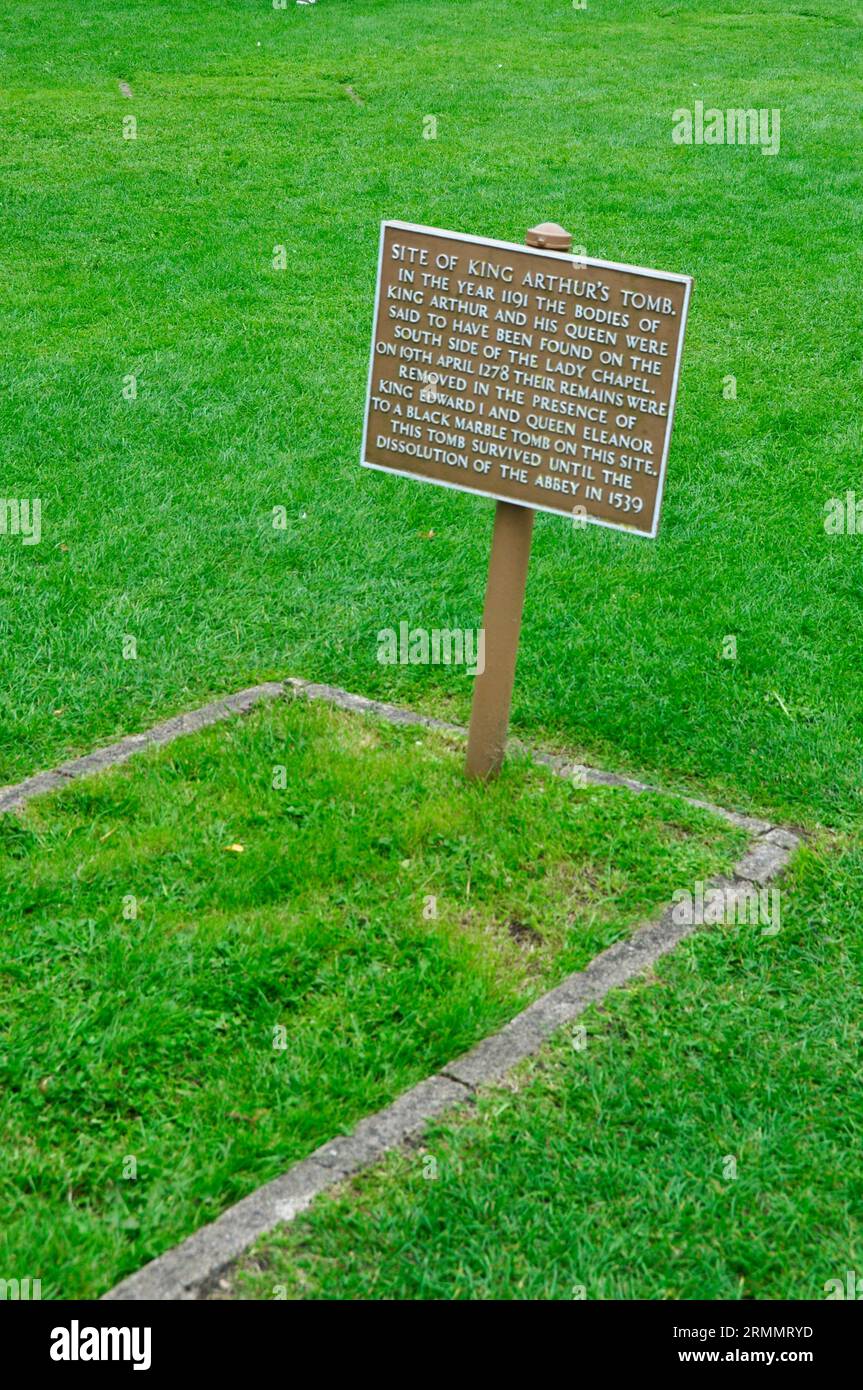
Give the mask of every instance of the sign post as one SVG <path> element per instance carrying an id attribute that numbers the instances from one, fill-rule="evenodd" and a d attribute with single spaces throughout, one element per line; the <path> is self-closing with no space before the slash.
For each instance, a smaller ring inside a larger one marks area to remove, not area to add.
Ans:
<path id="1" fill-rule="evenodd" d="M 483 617 L 485 636 L 485 668 L 475 679 L 465 770 L 468 778 L 487 779 L 499 773 L 504 758 L 534 520 L 534 511 L 509 502 L 497 501 Z M 572 243 L 572 236 L 557 224 L 544 223 L 527 232 L 526 245 L 568 251 Z"/>
<path id="2" fill-rule="evenodd" d="M 546 222 L 528 232 L 525 246 L 397 221 L 383 222 L 362 453 L 364 466 L 484 496 L 497 503 L 484 611 L 485 667 L 476 676 L 466 764 L 467 776 L 485 780 L 500 771 L 505 749 L 535 510 L 647 537 L 657 535 L 691 285 L 691 277 L 571 254 L 571 237 L 562 227 Z"/>

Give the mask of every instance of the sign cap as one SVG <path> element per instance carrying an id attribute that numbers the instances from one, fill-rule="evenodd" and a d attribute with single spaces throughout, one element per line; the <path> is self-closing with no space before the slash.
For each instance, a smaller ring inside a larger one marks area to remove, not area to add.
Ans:
<path id="1" fill-rule="evenodd" d="M 572 242 L 572 236 L 561 225 L 551 222 L 544 222 L 529 230 L 526 235 L 526 243 L 531 246 L 564 251 L 570 249 Z"/>

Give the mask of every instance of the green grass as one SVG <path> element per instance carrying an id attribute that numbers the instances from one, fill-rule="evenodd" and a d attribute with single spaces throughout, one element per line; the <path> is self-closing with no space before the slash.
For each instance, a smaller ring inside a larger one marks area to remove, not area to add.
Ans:
<path id="1" fill-rule="evenodd" d="M 587 1046 L 576 1051 L 566 1030 L 510 1087 L 490 1089 L 471 1107 L 312 1209 L 257 1248 L 231 1282 L 232 1296 L 344 1299 L 824 1299 L 827 1283 L 863 1266 L 863 1181 L 856 1158 L 863 1140 L 863 1073 L 859 1000 L 863 960 L 863 851 L 858 840 L 803 850 L 782 893 L 783 926 L 777 937 L 765 938 L 758 927 L 722 928 L 693 937 L 659 965 L 654 982 L 616 993 L 586 1016 Z"/>
<path id="2" fill-rule="evenodd" d="M 360 470 L 358 463 L 379 222 L 392 217 L 518 241 L 537 220 L 560 220 L 591 255 L 693 274 L 695 283 L 660 537 L 653 542 L 537 517 L 513 716 L 516 732 L 716 799 L 846 831 L 848 839 L 803 854 L 787 891 L 779 937 L 708 932 L 660 970 L 661 986 L 634 990 L 592 1017 L 586 1053 L 559 1041 L 521 1094 L 484 1097 L 475 1117 L 437 1130 L 438 1181 L 424 1181 L 417 1153 L 399 1157 L 264 1249 L 245 1289 L 323 1294 L 587 1296 L 806 1296 L 860 1263 L 858 1022 L 863 734 L 860 670 L 861 537 L 825 534 L 824 503 L 858 487 L 861 447 L 861 181 L 856 87 L 863 12 L 853 1 L 590 0 L 584 12 L 561 0 L 332 0 L 275 11 L 267 0 L 106 0 L 16 1 L 0 46 L 0 232 L 4 293 L 0 355 L 1 498 L 42 498 L 42 543 L 0 534 L 0 780 L 12 780 L 226 690 L 291 673 L 465 720 L 472 686 L 457 667 L 381 667 L 376 636 L 381 627 L 475 628 L 480 620 L 493 509 L 482 500 Z M 0 867 L 8 906 L 0 939 L 0 1274 L 42 1277 L 45 1296 L 95 1294 L 473 1042 L 685 885 L 730 859 L 740 838 L 674 801 L 568 787 L 516 761 L 494 788 L 468 788 L 446 740 L 287 705 L 184 742 L 0 821 Z M 782 151 L 672 144 L 672 111 L 695 104 L 780 109 Z M 274 1052 L 271 1030 L 284 1021 L 288 1049 Z M 738 1180 L 721 1178 L 726 1154 L 738 1156 Z M 425 115 L 437 115 L 438 139 L 422 139 Z"/>
<path id="3" fill-rule="evenodd" d="M 679 888 L 730 864 L 741 847 L 741 834 L 674 799 L 579 787 L 517 762 L 490 788 L 465 783 L 462 747 L 440 738 L 290 701 L 195 736 L 32 804 L 21 818 L 0 817 L 0 879 L 6 907 L 0 938 L 0 1268 L 6 1277 L 41 1277 L 44 1296 L 95 1296 L 247 1193 L 484 1037 L 550 984 L 622 936 Z"/>
<path id="4" fill-rule="evenodd" d="M 492 508 L 480 500 L 361 470 L 358 461 L 379 219 L 392 216 L 516 241 L 539 219 L 561 220 L 590 254 L 693 274 L 696 280 L 660 538 L 654 543 L 538 517 L 514 710 L 516 729 L 719 797 L 810 822 L 851 823 L 861 815 L 860 537 L 824 534 L 824 502 L 858 486 L 861 445 L 860 342 L 850 325 L 861 287 L 859 123 L 851 73 L 860 49 L 860 6 L 847 0 L 691 0 L 658 8 L 645 0 L 592 0 L 583 12 L 560 0 L 333 0 L 275 11 L 267 0 L 142 0 L 131 13 L 121 0 L 17 1 L 5 24 L 0 65 L 3 285 L 0 415 L 4 444 L 0 496 L 43 498 L 42 544 L 0 536 L 0 778 L 9 780 L 254 678 L 295 673 L 465 718 L 471 686 L 456 670 L 378 666 L 375 633 L 404 619 L 425 627 L 475 627 L 480 620 Z M 671 113 L 701 98 L 707 105 L 780 108 L 782 149 L 774 159 L 754 148 L 674 146 Z M 289 247 L 287 271 L 271 268 L 277 244 Z M 427 113 L 438 115 L 438 139 L 421 138 Z M 719 657 L 727 634 L 737 635 L 737 660 Z M 122 139 L 122 118 L 137 117 L 138 139 Z M 123 660 L 124 635 L 137 638 L 138 660 Z M 127 374 L 138 376 L 137 400 L 121 396 Z M 722 399 L 726 375 L 737 376 L 737 400 Z M 277 505 L 288 508 L 286 531 L 270 524 Z"/>

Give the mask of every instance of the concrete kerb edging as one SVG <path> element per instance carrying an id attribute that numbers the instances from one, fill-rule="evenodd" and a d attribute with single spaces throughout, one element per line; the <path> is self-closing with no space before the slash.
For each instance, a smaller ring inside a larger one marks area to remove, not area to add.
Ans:
<path id="1" fill-rule="evenodd" d="M 0 787 L 0 813 L 16 809 L 34 797 L 66 786 L 71 781 L 123 763 L 133 756 L 151 747 L 167 744 L 177 738 L 197 731 L 236 714 L 246 713 L 263 700 L 280 698 L 286 691 L 282 682 L 271 682 L 248 688 L 209 703 L 196 710 L 163 721 L 143 733 L 128 736 L 115 743 L 64 763 L 53 770 L 37 774 L 13 785 Z"/>
<path id="2" fill-rule="evenodd" d="M 315 1152 L 225 1211 L 220 1217 L 118 1284 L 102 1297 L 106 1300 L 192 1300 L 204 1297 L 220 1275 L 260 1237 L 299 1214 L 321 1193 L 376 1162 L 387 1152 L 422 1132 L 429 1121 L 473 1095 L 478 1087 L 499 1081 L 514 1066 L 535 1054 L 551 1035 L 609 992 L 637 978 L 703 924 L 703 901 L 685 923 L 677 922 L 671 905 L 656 920 L 638 928 L 628 940 L 615 943 L 511 1020 L 503 1028 L 398 1097 L 391 1105 L 359 1122 L 350 1135 L 334 1137 Z M 120 763 L 149 747 L 163 744 L 289 693 L 404 725 L 417 725 L 464 737 L 465 730 L 459 726 L 327 686 L 293 679 L 254 686 L 159 724 L 153 728 L 0 791 L 0 812 L 13 810 L 34 796 L 68 785 L 69 781 Z M 705 888 L 722 888 L 728 905 L 765 886 L 782 871 L 803 837 L 793 830 L 683 795 L 682 799 L 748 831 L 751 841 L 730 878 L 716 877 Z M 663 789 L 519 746 L 531 757 L 564 778 L 578 775 L 583 784 L 625 787 L 634 793 L 659 792 Z"/>
<path id="3" fill-rule="evenodd" d="M 670 792 L 659 786 L 575 762 L 563 756 L 534 750 L 519 740 L 510 740 L 508 750 L 521 752 L 539 765 L 546 766 L 558 775 L 567 778 L 578 778 L 586 785 L 621 787 L 639 794 L 648 793 L 674 796 L 696 808 L 705 810 L 756 836 L 774 829 L 774 822 L 731 811 L 716 804 L 675 791 Z M 466 738 L 465 727 L 383 702 L 356 695 L 332 686 L 291 678 L 285 682 L 285 689 L 308 699 L 321 701 L 354 713 L 370 714 L 393 724 L 419 726 Z M 797 839 L 802 838 L 795 832 L 787 831 Z"/>

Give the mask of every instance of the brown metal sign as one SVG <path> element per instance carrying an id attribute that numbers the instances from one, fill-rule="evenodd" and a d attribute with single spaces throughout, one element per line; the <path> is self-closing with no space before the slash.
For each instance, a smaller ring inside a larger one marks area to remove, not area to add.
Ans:
<path id="1" fill-rule="evenodd" d="M 689 277 L 391 221 L 382 224 L 376 302 L 362 456 L 363 465 L 652 537 L 657 532 L 691 284 Z"/>

